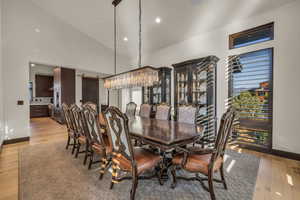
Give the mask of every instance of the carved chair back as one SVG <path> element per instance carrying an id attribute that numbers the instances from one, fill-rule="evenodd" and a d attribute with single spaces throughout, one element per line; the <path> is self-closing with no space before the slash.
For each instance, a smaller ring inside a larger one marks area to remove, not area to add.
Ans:
<path id="1" fill-rule="evenodd" d="M 132 169 L 136 169 L 136 165 L 134 160 L 133 147 L 129 133 L 128 123 L 128 119 L 126 115 L 124 114 L 116 107 L 110 106 L 104 113 L 104 114 L 108 129 L 108 134 L 111 141 L 112 146 L 113 156 L 121 156 L 131 162 L 132 166 Z"/>
<path id="2" fill-rule="evenodd" d="M 71 119 L 70 110 L 69 106 L 65 103 L 63 103 L 62 106 L 62 112 L 64 119 L 64 120 L 66 123 L 68 131 L 74 131 L 74 129 Z"/>
<path id="3" fill-rule="evenodd" d="M 76 104 L 72 104 L 74 105 L 71 105 L 70 110 L 71 116 L 72 114 L 71 120 L 74 128 L 77 134 L 81 135 L 86 136 L 84 130 L 84 124 L 82 116 L 82 111 Z"/>
<path id="4" fill-rule="evenodd" d="M 101 133 L 99 119 L 98 113 L 91 107 L 89 105 L 85 105 L 83 108 L 82 113 L 84 124 L 85 131 L 89 136 L 91 142 L 94 142 L 102 146 L 103 147 L 105 147 L 105 144 Z"/>
<path id="5" fill-rule="evenodd" d="M 142 104 L 140 107 L 140 112 L 139 114 L 141 117 L 150 118 L 152 106 L 148 104 Z"/>
<path id="6" fill-rule="evenodd" d="M 126 106 L 126 112 L 125 112 L 128 117 L 130 117 L 135 116 L 137 104 L 136 104 L 133 102 L 129 102 Z"/>
<path id="7" fill-rule="evenodd" d="M 95 103 L 91 102 L 87 102 L 85 103 L 84 103 L 82 107 L 89 106 L 95 111 L 97 112 L 97 105 Z"/>
<path id="8" fill-rule="evenodd" d="M 196 124 L 197 115 L 198 111 L 199 108 L 197 106 L 189 105 L 182 105 L 177 108 L 177 121 L 182 123 L 195 124 Z"/>
<path id="9" fill-rule="evenodd" d="M 211 160 L 211 166 L 219 157 L 223 158 L 228 140 L 230 135 L 232 132 L 233 128 L 233 124 L 235 116 L 235 111 L 233 108 L 229 108 L 223 115 L 221 119 L 221 123 L 220 126 L 215 143 L 214 150 Z"/>
<path id="10" fill-rule="evenodd" d="M 155 118 L 161 120 L 168 120 L 170 119 L 170 115 L 171 107 L 169 105 L 165 104 L 161 104 L 156 107 L 156 111 Z"/>

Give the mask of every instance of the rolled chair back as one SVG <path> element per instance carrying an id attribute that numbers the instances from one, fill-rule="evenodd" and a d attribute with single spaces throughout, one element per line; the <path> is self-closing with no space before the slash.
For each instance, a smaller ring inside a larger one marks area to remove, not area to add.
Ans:
<path id="1" fill-rule="evenodd" d="M 140 110 L 139 114 L 141 117 L 150 118 L 152 106 L 148 104 L 143 104 L 140 106 Z"/>
<path id="2" fill-rule="evenodd" d="M 74 131 L 74 127 L 72 123 L 72 119 L 69 106 L 65 103 L 63 103 L 62 106 L 62 111 L 63 117 L 67 127 L 68 131 Z"/>
<path id="3" fill-rule="evenodd" d="M 233 108 L 229 108 L 223 115 L 221 119 L 221 121 L 219 129 L 215 143 L 214 148 L 215 150 L 211 159 L 211 161 L 212 163 L 219 159 L 219 158 L 224 156 L 225 151 L 226 147 L 229 137 L 232 132 L 233 128 L 233 124 L 235 117 L 235 111 Z"/>
<path id="4" fill-rule="evenodd" d="M 98 113 L 91 107 L 87 105 L 83 107 L 82 114 L 84 121 L 84 125 L 85 131 L 88 135 L 89 139 L 90 137 L 91 142 L 94 142 L 100 145 L 102 145 L 102 147 L 105 147 L 105 143 L 102 135 L 101 130 Z"/>
<path id="5" fill-rule="evenodd" d="M 156 111 L 155 118 L 161 120 L 168 120 L 170 119 L 170 115 L 171 107 L 169 105 L 165 104 L 161 104 L 156 107 Z"/>
<path id="6" fill-rule="evenodd" d="M 137 103 L 136 105 L 134 102 L 131 102 L 126 105 L 126 110 L 125 114 L 129 117 L 135 116 L 136 112 Z"/>
<path id="7" fill-rule="evenodd" d="M 110 106 L 104 113 L 104 114 L 108 129 L 107 132 L 111 141 L 113 154 L 115 156 L 121 157 L 133 163 L 134 161 L 133 148 L 131 140 L 129 133 L 128 124 L 128 119 L 126 115 L 124 114 L 116 107 Z"/>
<path id="8" fill-rule="evenodd" d="M 91 107 L 94 111 L 98 112 L 97 106 L 98 105 L 92 102 L 87 102 L 85 103 L 84 103 L 82 107 L 89 106 L 90 106 L 90 109 Z"/>
<path id="9" fill-rule="evenodd" d="M 177 121 L 181 123 L 196 124 L 196 120 L 198 111 L 198 107 L 191 105 L 187 105 L 189 106 L 182 105 L 177 108 Z"/>
<path id="10" fill-rule="evenodd" d="M 72 106 L 71 104 L 70 111 L 71 116 L 72 114 L 71 120 L 74 128 L 77 134 L 85 136 L 84 125 L 83 119 L 82 112 L 81 108 L 75 104 L 73 104 Z"/>

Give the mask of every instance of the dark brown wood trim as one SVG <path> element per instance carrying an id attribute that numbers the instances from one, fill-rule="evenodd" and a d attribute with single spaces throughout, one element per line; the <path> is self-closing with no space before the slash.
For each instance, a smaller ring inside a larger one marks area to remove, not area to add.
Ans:
<path id="1" fill-rule="evenodd" d="M 263 148 L 259 146 L 244 144 L 245 143 L 240 143 L 236 142 L 238 143 L 233 143 L 231 144 L 237 145 L 241 148 L 250 150 L 259 152 L 273 155 L 294 160 L 296 160 L 300 161 L 300 154 L 289 152 L 284 151 L 280 150 L 273 149 Z"/>
<path id="2" fill-rule="evenodd" d="M 300 154 L 289 152 L 284 151 L 280 150 L 272 149 L 271 153 L 274 155 L 290 159 L 295 160 L 296 160 L 300 161 Z"/>
<path id="3" fill-rule="evenodd" d="M 12 144 L 22 142 L 29 141 L 30 139 L 30 137 L 21 137 L 23 138 L 18 138 L 6 140 L 4 140 L 3 145 Z"/>
<path id="4" fill-rule="evenodd" d="M 248 35 L 254 32 L 256 32 L 266 28 L 271 28 L 271 39 L 269 40 L 274 40 L 274 22 L 273 22 L 266 24 L 252 28 L 247 30 L 232 34 L 229 35 L 229 49 L 232 50 L 230 49 L 235 49 L 233 43 L 234 39 L 243 35 Z M 261 43 L 260 41 L 259 43 Z M 239 46 L 238 48 L 240 48 Z"/>

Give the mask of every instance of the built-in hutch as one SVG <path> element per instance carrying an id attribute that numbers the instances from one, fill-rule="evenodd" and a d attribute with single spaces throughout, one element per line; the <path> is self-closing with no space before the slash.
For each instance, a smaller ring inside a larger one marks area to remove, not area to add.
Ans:
<path id="1" fill-rule="evenodd" d="M 217 63 L 219 59 L 215 56 L 210 56 L 201 58 L 190 60 L 175 64 L 171 65 L 174 67 L 174 101 L 175 115 L 178 106 L 183 105 L 193 105 L 199 108 L 197 119 L 197 123 L 206 126 L 205 137 L 213 137 L 216 132 L 216 69 Z"/>

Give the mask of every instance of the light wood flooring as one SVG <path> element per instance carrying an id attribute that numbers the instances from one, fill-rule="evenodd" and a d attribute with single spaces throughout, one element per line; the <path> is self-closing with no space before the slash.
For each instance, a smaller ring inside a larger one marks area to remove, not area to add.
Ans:
<path id="1" fill-rule="evenodd" d="M 241 153 L 245 152 L 257 155 L 262 158 L 261 159 L 255 190 L 254 200 L 275 200 L 279 199 L 284 200 L 300 200 L 300 162 L 266 154 L 230 147 Z M 18 151 L 25 146 L 47 143 L 51 143 L 59 141 L 66 140 L 67 136 L 65 127 L 55 122 L 49 118 L 37 118 L 31 120 L 30 126 L 31 132 L 31 137 L 30 142 L 25 142 L 14 144 L 4 146 L 1 154 L 0 155 L 0 200 L 18 200 Z"/>

